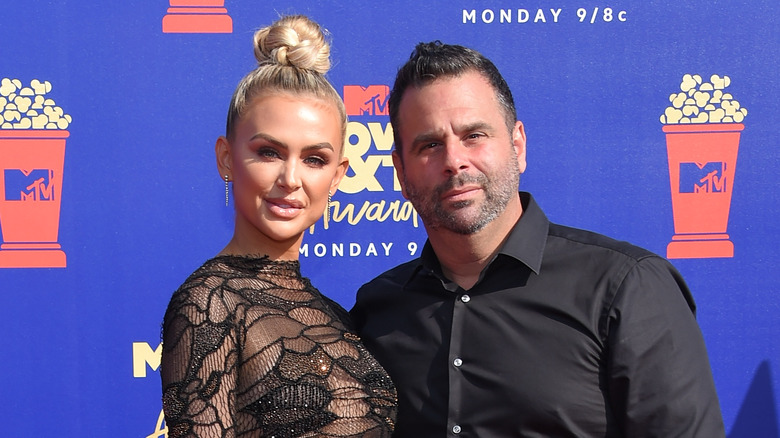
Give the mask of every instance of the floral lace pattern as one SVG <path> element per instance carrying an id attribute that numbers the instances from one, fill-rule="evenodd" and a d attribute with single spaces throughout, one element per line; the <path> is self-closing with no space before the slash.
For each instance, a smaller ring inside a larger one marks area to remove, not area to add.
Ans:
<path id="1" fill-rule="evenodd" d="M 341 306 L 325 297 L 301 276 L 298 261 L 273 261 L 263 258 L 220 256 L 206 262 L 174 293 L 164 318 L 162 363 L 163 405 L 169 437 L 191 436 L 208 437 L 390 437 L 393 429 L 397 403 L 396 390 L 386 372 L 367 351 L 351 329 L 348 314 Z"/>

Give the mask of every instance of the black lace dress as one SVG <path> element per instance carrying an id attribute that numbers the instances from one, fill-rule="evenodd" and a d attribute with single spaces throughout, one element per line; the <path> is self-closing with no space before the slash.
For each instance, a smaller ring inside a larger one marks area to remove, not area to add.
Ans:
<path id="1" fill-rule="evenodd" d="M 397 403 L 395 387 L 386 372 L 368 352 L 351 329 L 348 314 L 341 306 L 325 297 L 301 275 L 298 261 L 271 261 L 265 258 L 219 256 L 206 262 L 174 293 L 166 312 L 163 327 L 163 350 L 161 371 L 165 417 L 169 437 L 191 436 L 210 437 L 390 437 L 394 424 Z"/>

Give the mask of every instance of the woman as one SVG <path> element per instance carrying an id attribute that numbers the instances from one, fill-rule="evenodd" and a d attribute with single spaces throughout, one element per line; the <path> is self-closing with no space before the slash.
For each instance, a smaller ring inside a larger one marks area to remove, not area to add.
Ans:
<path id="1" fill-rule="evenodd" d="M 342 307 L 320 294 L 299 271 L 298 252 L 304 232 L 321 216 L 349 165 L 342 152 L 347 118 L 342 100 L 323 75 L 329 68 L 329 48 L 318 25 L 302 15 L 283 18 L 255 34 L 255 55 L 260 65 L 240 82 L 231 101 L 225 136 L 218 139 L 215 147 L 218 168 L 226 183 L 232 180 L 236 214 L 234 236 L 221 252 L 194 272 L 172 297 L 164 319 L 162 368 L 163 404 L 169 436 L 232 437 L 390 437 L 396 412 L 396 392 L 390 378 L 351 331 L 348 314 Z"/>

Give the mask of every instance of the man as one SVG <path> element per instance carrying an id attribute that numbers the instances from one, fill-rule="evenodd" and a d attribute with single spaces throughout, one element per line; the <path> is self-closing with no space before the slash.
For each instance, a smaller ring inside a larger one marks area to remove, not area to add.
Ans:
<path id="1" fill-rule="evenodd" d="M 526 168 L 526 138 L 522 122 L 518 122 L 510 90 L 493 63 L 471 49 L 438 43 L 419 44 L 406 64 L 399 70 L 388 104 L 395 137 L 394 163 L 404 196 L 411 201 L 421 217 L 429 237 L 419 258 L 386 272 L 361 288 L 352 314 L 364 343 L 391 375 L 399 391 L 399 413 L 394 437 L 724 437 L 723 425 L 703 340 L 694 316 L 695 304 L 680 275 L 666 260 L 637 247 L 596 234 L 550 223 L 529 193 L 518 193 L 519 176 Z"/>

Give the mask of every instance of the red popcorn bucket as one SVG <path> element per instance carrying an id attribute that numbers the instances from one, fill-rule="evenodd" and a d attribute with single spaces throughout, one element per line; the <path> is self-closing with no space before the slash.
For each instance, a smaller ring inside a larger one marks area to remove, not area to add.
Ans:
<path id="1" fill-rule="evenodd" d="M 0 268 L 38 268 L 66 266 L 66 257 L 58 242 L 60 211 L 66 138 L 70 135 L 68 131 L 58 130 L 0 130 L 0 227 L 2 231 L 2 243 L 0 247 Z"/>
<path id="2" fill-rule="evenodd" d="M 675 234 L 667 247 L 667 257 L 671 259 L 734 257 L 734 246 L 727 233 L 727 229 L 740 135 L 745 126 L 740 123 L 725 123 L 721 124 L 692 124 L 666 125 L 662 128 L 666 135 Z"/>
<path id="3" fill-rule="evenodd" d="M 233 26 L 231 18 L 224 7 L 224 0 L 169 0 L 169 7 L 162 21 L 162 33 L 232 33 Z"/>

